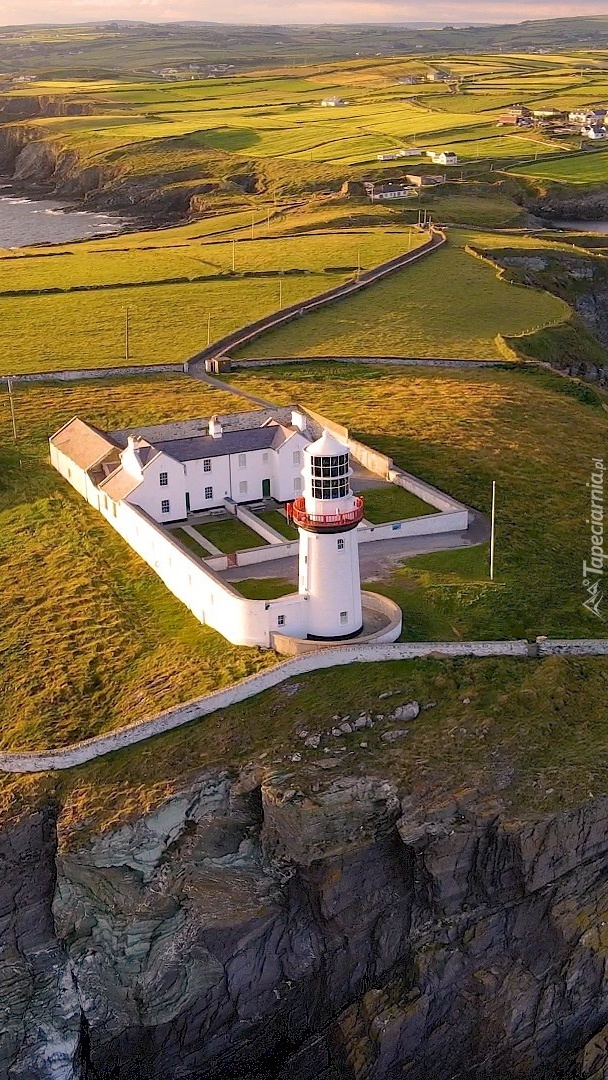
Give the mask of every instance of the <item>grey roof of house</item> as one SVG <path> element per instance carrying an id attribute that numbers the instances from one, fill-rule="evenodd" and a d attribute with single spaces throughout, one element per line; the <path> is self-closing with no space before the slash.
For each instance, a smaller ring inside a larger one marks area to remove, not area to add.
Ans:
<path id="1" fill-rule="evenodd" d="M 229 431 L 223 433 L 219 439 L 208 435 L 160 442 L 155 442 L 156 449 L 181 462 L 236 454 L 268 449 L 276 449 L 286 441 L 291 432 L 280 425 L 270 425 L 260 428 Z"/>

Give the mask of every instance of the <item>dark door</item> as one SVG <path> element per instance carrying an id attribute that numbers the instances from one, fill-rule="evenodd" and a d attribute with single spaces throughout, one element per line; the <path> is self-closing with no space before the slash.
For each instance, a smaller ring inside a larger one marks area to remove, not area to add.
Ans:
<path id="1" fill-rule="evenodd" d="M 185 493 L 186 507 L 186 511 L 188 515 L 190 512 L 190 496 L 188 492 Z"/>
<path id="2" fill-rule="evenodd" d="M 262 482 L 262 497 L 266 498 L 270 498 L 270 483 L 271 485 L 270 479 L 264 479 Z"/>

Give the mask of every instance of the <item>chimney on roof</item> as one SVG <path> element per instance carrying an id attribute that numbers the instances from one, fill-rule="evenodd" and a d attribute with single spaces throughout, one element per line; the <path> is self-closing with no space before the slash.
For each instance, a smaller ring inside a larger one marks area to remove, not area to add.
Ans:
<path id="1" fill-rule="evenodd" d="M 217 415 L 211 417 L 209 424 L 209 435 L 216 439 L 222 437 L 223 431 L 222 424 L 221 424 Z"/>
<path id="2" fill-rule="evenodd" d="M 128 447 L 132 450 L 137 449 L 138 437 L 132 434 L 128 435 L 127 443 Z"/>

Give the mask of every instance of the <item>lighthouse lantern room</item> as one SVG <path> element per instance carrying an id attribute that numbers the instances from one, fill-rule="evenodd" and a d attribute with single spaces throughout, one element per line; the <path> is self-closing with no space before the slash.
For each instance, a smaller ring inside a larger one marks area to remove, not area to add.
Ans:
<path id="1" fill-rule="evenodd" d="M 300 534 L 299 559 L 299 593 L 307 598 L 307 619 L 308 637 L 320 640 L 335 640 L 356 636 L 363 627 L 357 528 L 363 517 L 363 500 L 353 494 L 350 485 L 349 450 L 325 430 L 319 439 L 304 449 L 304 494 L 291 505 L 291 514 Z"/>

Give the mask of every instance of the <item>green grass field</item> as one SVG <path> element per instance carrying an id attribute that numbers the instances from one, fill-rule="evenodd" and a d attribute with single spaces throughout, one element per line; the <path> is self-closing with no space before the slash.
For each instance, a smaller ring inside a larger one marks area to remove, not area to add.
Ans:
<path id="1" fill-rule="evenodd" d="M 266 235 L 266 217 L 259 238 L 251 240 L 251 230 L 243 231 L 242 215 L 225 215 L 214 222 L 222 238 L 202 234 L 191 226 L 109 240 L 62 246 L 52 252 L 29 249 L 0 259 L 0 344 L 2 373 L 114 366 L 125 362 L 125 318 L 129 312 L 129 363 L 182 362 L 214 340 L 258 317 L 326 290 L 353 276 L 359 264 L 366 269 L 422 243 L 424 236 L 394 222 L 390 228 L 372 214 L 363 220 L 379 221 L 378 227 L 343 228 L 344 207 L 330 202 L 321 211 L 282 213 Z M 187 318 L 174 318 L 177 311 L 187 312 Z M 333 215 L 342 228 L 331 228 Z"/>
<path id="2" fill-rule="evenodd" d="M 605 659 L 569 659 L 562 657 L 539 662 L 509 659 L 389 662 L 349 666 L 303 676 L 241 704 L 61 776 L 0 779 L 0 812 L 14 816 L 21 803 L 51 797 L 62 805 L 61 834 L 64 847 L 144 813 L 218 763 L 233 768 L 257 766 L 262 783 L 279 770 L 282 782 L 293 788 L 324 787 L 329 778 L 319 765 L 328 755 L 303 748 L 297 732 L 330 730 L 333 716 L 386 713 L 387 702 L 379 694 L 391 693 L 391 706 L 417 699 L 424 707 L 406 740 L 387 746 L 381 738 L 383 722 L 365 733 L 366 748 L 360 747 L 360 733 L 340 740 L 349 752 L 349 774 L 391 779 L 400 790 L 437 805 L 443 798 L 467 789 L 495 797 L 496 791 L 511 814 L 547 814 L 578 806 L 608 788 L 608 770 L 605 751 L 605 703 L 608 690 L 608 665 Z M 302 757 L 298 763 L 291 761 L 296 746 Z"/>
<path id="3" fill-rule="evenodd" d="M 273 599 L 296 592 L 296 587 L 285 579 L 273 578 L 252 578 L 244 580 L 231 582 L 232 586 L 243 596 L 249 599 Z"/>
<path id="4" fill-rule="evenodd" d="M 192 536 L 183 529 L 178 527 L 179 528 L 171 528 L 167 530 L 194 554 L 199 558 L 205 558 L 208 553 Z"/>
<path id="5" fill-rule="evenodd" d="M 495 339 L 498 333 L 505 335 L 528 333 L 542 326 L 563 321 L 571 312 L 564 302 L 546 293 L 513 286 L 497 278 L 495 270 L 465 253 L 457 240 L 357 295 L 338 302 L 275 331 L 268 332 L 235 355 L 244 357 L 323 356 L 370 355 L 484 359 L 501 357 Z"/>
<path id="6" fill-rule="evenodd" d="M 496 584 L 489 583 L 487 549 L 444 556 L 451 566 L 448 578 L 445 564 L 434 578 L 421 577 L 408 566 L 373 588 L 392 594 L 404 609 L 404 636 L 424 641 L 434 637 L 468 637 L 607 636 L 608 624 L 584 612 L 581 570 L 588 544 L 587 484 L 593 458 L 606 442 L 608 418 L 595 391 L 552 375 L 504 369 L 386 369 L 354 365 L 310 364 L 300 368 L 287 367 L 232 374 L 230 382 L 283 404 L 296 400 L 347 425 L 354 436 L 394 458 L 395 463 L 480 511 L 489 513 L 492 479 L 497 482 L 497 513 Z M 469 559 L 474 561 L 472 582 Z"/>
<path id="7" fill-rule="evenodd" d="M 599 184 L 608 180 L 608 154 L 604 149 L 597 150 L 593 150 L 545 161 L 540 160 L 523 166 L 510 169 L 513 174 L 529 177 L 540 180 L 547 180 L 567 184 L 579 185 L 584 184 Z"/>

